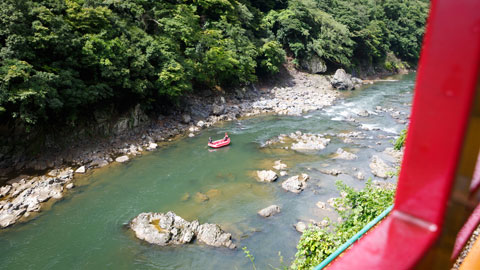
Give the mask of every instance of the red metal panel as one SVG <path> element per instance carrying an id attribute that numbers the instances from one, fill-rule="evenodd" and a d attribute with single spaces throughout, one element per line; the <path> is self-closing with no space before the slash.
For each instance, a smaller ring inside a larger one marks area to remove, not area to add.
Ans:
<path id="1" fill-rule="evenodd" d="M 340 257 L 326 268 L 329 270 L 334 269 L 350 270 L 355 269 L 382 270 L 411 269 L 415 262 L 420 258 L 422 253 L 425 252 L 435 239 L 435 233 L 428 229 L 428 227 L 409 222 L 405 219 L 396 217 L 394 210 L 387 219 L 383 221 L 373 230 L 369 232 Z M 399 235 L 403 235 L 403 237 L 396 237 Z"/>
<path id="2" fill-rule="evenodd" d="M 446 204 L 453 181 L 471 107 L 476 84 L 480 59 L 480 1 L 433 1 L 418 73 L 411 118 L 402 169 L 399 180 L 395 203 L 395 209 L 405 212 L 432 223 L 441 224 Z"/>
<path id="3" fill-rule="evenodd" d="M 406 148 L 397 190 L 393 213 L 374 229 L 365 236 L 359 242 L 330 265 L 328 269 L 410 269 L 416 264 L 438 236 L 440 230 L 428 230 L 417 224 L 426 223 L 441 228 L 460 153 L 479 72 L 480 56 L 480 0 L 439 0 L 432 3 L 418 71 L 411 118 L 406 144 Z M 412 216 L 411 220 L 397 218 L 400 216 Z"/>

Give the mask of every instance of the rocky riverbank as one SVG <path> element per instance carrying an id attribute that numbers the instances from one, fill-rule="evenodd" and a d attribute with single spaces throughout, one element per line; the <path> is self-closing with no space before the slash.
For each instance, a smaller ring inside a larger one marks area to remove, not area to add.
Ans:
<path id="1" fill-rule="evenodd" d="M 315 75 L 289 70 L 289 78 L 278 86 L 258 88 L 254 85 L 238 89 L 232 93 L 205 91 L 200 95 L 185 97 L 183 101 L 183 111 L 176 111 L 168 116 L 161 115 L 154 119 L 148 118 L 138 106 L 113 123 L 98 123 L 104 128 L 110 128 L 112 136 L 96 141 L 84 142 L 28 160 L 24 157 L 13 156 L 11 162 L 14 162 L 8 171 L 2 170 L 4 175 L 16 170 L 32 169 L 38 172 L 50 170 L 46 175 L 22 175 L 8 180 L 0 191 L 0 227 L 7 227 L 20 220 L 27 220 L 32 212 L 40 212 L 42 203 L 50 199 L 59 199 L 67 188 L 73 188 L 73 174 L 85 174 L 92 169 L 104 167 L 111 163 L 122 163 L 147 151 L 154 151 L 161 142 L 170 141 L 178 136 L 192 137 L 205 128 L 213 125 L 220 121 L 228 121 L 242 117 L 248 117 L 260 114 L 278 114 L 297 115 L 331 105 L 340 94 L 332 85 L 338 86 L 340 80 L 349 86 L 345 89 L 358 88 L 362 80 L 353 78 L 340 69 L 334 76 Z M 301 150 L 320 141 L 325 145 L 329 141 L 306 134 L 293 134 L 290 139 L 298 141 L 291 148 Z M 52 196 L 44 196 L 45 192 Z M 68 178 L 64 175 L 68 171 Z M 63 172 L 58 175 L 54 172 Z"/>

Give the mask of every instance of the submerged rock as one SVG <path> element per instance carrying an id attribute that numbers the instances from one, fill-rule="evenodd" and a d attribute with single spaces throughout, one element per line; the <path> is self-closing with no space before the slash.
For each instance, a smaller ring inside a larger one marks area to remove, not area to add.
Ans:
<path id="1" fill-rule="evenodd" d="M 224 246 L 230 248 L 235 248 L 235 246 L 232 242 L 230 233 L 225 233 L 217 224 L 208 224 L 208 223 L 200 225 L 198 221 L 196 220 L 189 222 L 172 212 L 162 213 L 150 213 L 141 213 L 130 222 L 129 226 L 135 233 L 136 237 L 149 243 L 150 243 L 162 246 L 171 245 L 180 245 L 190 243 L 196 237 L 201 242 L 211 246 L 218 247 Z"/>
<path id="2" fill-rule="evenodd" d="M 258 211 L 258 214 L 263 217 L 269 217 L 274 215 L 280 213 L 281 209 L 278 205 L 272 205 Z"/>
<path id="3" fill-rule="evenodd" d="M 183 195 L 182 194 L 181 201 L 188 201 L 190 199 L 190 195 L 188 192 L 186 193 Z"/>
<path id="4" fill-rule="evenodd" d="M 381 178 L 385 178 L 385 179 L 389 177 L 390 173 L 394 172 L 395 170 L 386 164 L 382 159 L 375 155 L 374 155 L 369 166 L 371 168 L 371 172 L 375 175 Z"/>
<path id="5" fill-rule="evenodd" d="M 297 175 L 289 178 L 282 183 L 282 188 L 288 191 L 295 193 L 299 193 L 304 190 L 306 186 L 306 182 L 309 178 L 310 177 L 306 174 L 300 174 L 302 175 Z"/>
<path id="6" fill-rule="evenodd" d="M 207 195 L 200 192 L 197 192 L 195 195 L 195 201 L 198 202 L 204 202 L 209 200 L 209 197 Z"/>
<path id="7" fill-rule="evenodd" d="M 281 160 L 278 160 L 274 162 L 274 164 L 273 168 L 277 170 L 282 170 L 288 167 L 287 166 L 287 165 L 281 162 Z"/>
<path id="8" fill-rule="evenodd" d="M 334 176 L 338 176 L 339 174 L 343 174 L 344 172 L 339 169 L 325 169 L 321 168 L 323 169 L 319 169 L 320 172 L 324 174 L 328 174 Z"/>
<path id="9" fill-rule="evenodd" d="M 257 176 L 259 180 L 259 181 L 264 182 L 271 182 L 275 181 L 278 177 L 276 173 L 274 171 L 270 170 L 260 170 L 262 171 L 257 171 Z"/>

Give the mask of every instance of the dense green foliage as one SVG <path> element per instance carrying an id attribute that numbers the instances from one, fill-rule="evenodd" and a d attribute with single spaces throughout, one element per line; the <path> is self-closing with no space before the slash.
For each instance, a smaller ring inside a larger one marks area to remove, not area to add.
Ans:
<path id="1" fill-rule="evenodd" d="M 425 0 L 357 0 L 353 1 L 341 0 L 274 0 L 260 1 L 238 0 L 161 0 L 157 1 L 137 0 L 3 0 L 0 4 L 0 122 L 18 125 L 33 126 L 48 122 L 67 123 L 74 125 L 79 117 L 112 103 L 118 107 L 140 103 L 146 108 L 152 108 L 171 101 L 193 89 L 218 86 L 227 87 L 255 81 L 258 75 L 264 76 L 277 73 L 287 54 L 295 57 L 297 62 L 316 55 L 333 65 L 349 67 L 361 62 L 382 63 L 388 52 L 392 52 L 402 60 L 417 61 L 428 6 Z"/>
<path id="2" fill-rule="evenodd" d="M 400 133 L 400 135 L 394 143 L 394 149 L 397 150 L 402 150 L 400 149 L 404 146 L 407 134 L 407 129 L 403 129 Z"/>
<path id="3" fill-rule="evenodd" d="M 326 229 L 310 228 L 303 233 L 297 247 L 296 257 L 291 267 L 293 269 L 311 269 L 319 264 L 337 249 L 341 245 L 363 228 L 365 225 L 378 216 L 393 203 L 395 189 L 391 188 L 381 188 L 376 186 L 369 180 L 363 190 L 357 191 L 340 182 L 337 182 L 337 187 L 344 196 L 335 199 L 335 209 L 341 218 L 341 222 L 332 225 L 330 229 Z"/>

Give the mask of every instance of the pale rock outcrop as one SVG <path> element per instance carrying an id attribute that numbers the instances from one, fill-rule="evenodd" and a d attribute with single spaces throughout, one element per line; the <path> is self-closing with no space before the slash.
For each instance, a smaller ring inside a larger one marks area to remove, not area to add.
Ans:
<path id="1" fill-rule="evenodd" d="M 149 243 L 150 243 L 162 246 L 171 245 L 180 245 L 192 242 L 195 238 L 200 242 L 210 246 L 219 247 L 236 248 L 231 239 L 231 234 L 225 232 L 216 224 L 209 224 L 207 223 L 200 225 L 198 221 L 196 220 L 189 222 L 172 212 L 162 213 L 150 213 L 141 213 L 130 222 L 129 226 L 134 232 L 136 237 Z"/>

